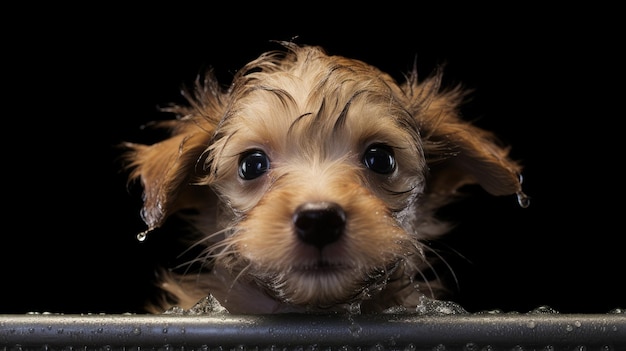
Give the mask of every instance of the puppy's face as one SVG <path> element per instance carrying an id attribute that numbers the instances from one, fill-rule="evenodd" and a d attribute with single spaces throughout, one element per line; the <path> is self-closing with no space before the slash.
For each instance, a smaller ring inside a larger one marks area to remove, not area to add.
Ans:
<path id="1" fill-rule="evenodd" d="M 195 89 L 188 106 L 173 106 L 167 110 L 178 115 L 178 120 L 162 123 L 171 129 L 171 137 L 153 145 L 126 144 L 130 179 L 141 179 L 144 191 L 144 205 L 142 215 L 150 230 L 160 226 L 169 216 L 185 209 L 193 209 L 198 214 L 190 219 L 206 237 L 200 241 L 207 245 L 204 258 L 214 272 L 227 270 L 231 276 L 200 284 L 208 290 L 234 291 L 237 284 L 257 287 L 277 302 L 302 306 L 331 306 L 382 294 L 391 296 L 386 300 L 402 304 L 402 298 L 387 284 L 391 278 L 404 281 L 403 286 L 411 285 L 425 263 L 420 241 L 443 234 L 447 227 L 434 218 L 434 212 L 449 201 L 462 185 L 476 183 L 493 195 L 522 194 L 519 179 L 520 166 L 508 158 L 508 149 L 500 146 L 493 135 L 460 119 L 457 110 L 464 94 L 459 88 L 442 91 L 440 73 L 418 83 L 416 71 L 409 73 L 405 84 L 398 84 L 388 75 L 361 61 L 327 55 L 320 48 L 284 43 L 288 51 L 266 53 L 240 70 L 228 90 L 223 90 L 211 75 Z"/>
<path id="2" fill-rule="evenodd" d="M 409 231 L 416 201 L 424 189 L 426 164 L 415 121 L 396 99 L 381 73 L 355 61 L 336 66 L 330 76 L 327 62 L 312 61 L 301 70 L 269 74 L 255 72 L 247 76 L 247 81 L 235 87 L 238 98 L 216 133 L 218 137 L 211 146 L 210 167 L 215 171 L 210 182 L 236 215 L 225 251 L 235 256 L 246 273 L 256 277 L 282 298 L 296 304 L 330 305 L 351 299 L 374 281 L 383 279 L 399 261 L 418 252 L 416 234 Z"/>

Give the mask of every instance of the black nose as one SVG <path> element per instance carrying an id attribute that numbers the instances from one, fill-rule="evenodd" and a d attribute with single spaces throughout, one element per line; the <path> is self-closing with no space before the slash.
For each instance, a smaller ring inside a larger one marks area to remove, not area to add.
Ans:
<path id="1" fill-rule="evenodd" d="M 311 202 L 300 205 L 297 209 L 293 217 L 293 221 L 297 235 L 304 242 L 315 246 L 321 250 L 325 246 L 336 241 L 344 232 L 346 221 L 346 216 L 344 211 L 338 204 L 331 202 Z"/>

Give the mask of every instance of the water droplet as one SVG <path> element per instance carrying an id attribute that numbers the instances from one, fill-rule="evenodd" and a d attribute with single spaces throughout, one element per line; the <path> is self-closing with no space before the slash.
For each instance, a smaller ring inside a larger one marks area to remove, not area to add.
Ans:
<path id="1" fill-rule="evenodd" d="M 529 321 L 526 326 L 531 329 L 534 329 L 536 327 L 536 323 L 533 321 Z"/>
<path id="2" fill-rule="evenodd" d="M 548 306 L 544 305 L 536 308 L 529 312 L 529 313 L 534 314 L 532 313 L 539 314 L 556 314 L 560 313 L 556 310 Z"/>
<path id="3" fill-rule="evenodd" d="M 530 199 L 524 192 L 520 190 L 520 191 L 516 193 L 518 201 L 518 204 L 523 208 L 527 208 L 530 204 Z M 519 184 L 523 184 L 523 176 L 522 174 L 518 174 Z"/>
<path id="4" fill-rule="evenodd" d="M 404 306 L 392 306 L 382 312 L 382 313 L 393 314 L 400 314 L 407 313 L 408 311 L 408 309 Z"/>
<path id="5" fill-rule="evenodd" d="M 529 207 L 530 203 L 530 199 L 526 194 L 521 191 L 520 191 L 516 193 L 519 206 L 523 208 L 525 208 Z"/>
<path id="6" fill-rule="evenodd" d="M 148 235 L 149 230 L 148 230 L 138 233 L 136 237 L 138 241 L 143 242 L 147 237 L 147 233 Z"/>
<path id="7" fill-rule="evenodd" d="M 376 344 L 369 350 L 374 351 L 384 351 L 385 349 L 383 345 L 379 343 Z"/>
<path id="8" fill-rule="evenodd" d="M 351 314 L 360 314 L 361 312 L 361 303 L 359 302 L 352 302 L 348 307 L 348 312 Z"/>
<path id="9" fill-rule="evenodd" d="M 459 314 L 463 314 L 468 313 L 465 309 L 455 302 L 443 300 L 438 300 L 426 297 L 427 296 L 420 296 L 420 304 L 416 306 L 415 312 L 419 314 L 426 315 L 442 315 Z"/>
<path id="10" fill-rule="evenodd" d="M 359 337 L 361 332 L 362 332 L 362 328 L 359 324 L 352 322 L 349 327 L 349 329 L 351 333 L 354 337 Z"/>

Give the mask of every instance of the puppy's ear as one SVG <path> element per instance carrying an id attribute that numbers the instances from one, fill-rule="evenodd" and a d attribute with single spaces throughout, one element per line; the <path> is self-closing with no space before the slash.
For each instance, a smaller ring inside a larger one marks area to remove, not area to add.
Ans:
<path id="1" fill-rule="evenodd" d="M 123 145 L 129 150 L 124 156 L 128 163 L 128 167 L 131 171 L 128 181 L 140 180 L 143 188 L 143 207 L 141 213 L 142 218 L 151 230 L 160 226 L 169 215 L 181 209 L 183 203 L 189 208 L 194 201 L 186 201 L 195 196 L 189 190 L 196 177 L 196 166 L 207 147 L 211 136 L 205 132 L 196 131 L 191 133 L 178 134 L 161 142 L 151 145 L 128 143 Z M 195 190 L 200 193 L 209 189 L 199 189 Z"/>
<path id="2" fill-rule="evenodd" d="M 413 113 L 417 120 L 423 140 L 425 156 L 430 169 L 429 190 L 431 194 L 446 196 L 453 193 L 462 186 L 468 184 L 478 184 L 492 195 L 506 195 L 517 194 L 519 198 L 523 197 L 520 172 L 522 168 L 520 164 L 509 157 L 509 147 L 503 146 L 494 134 L 460 119 L 459 107 L 467 93 L 458 87 L 447 91 L 440 91 L 441 71 L 418 85 L 415 71 L 407 81 L 413 100 Z"/>

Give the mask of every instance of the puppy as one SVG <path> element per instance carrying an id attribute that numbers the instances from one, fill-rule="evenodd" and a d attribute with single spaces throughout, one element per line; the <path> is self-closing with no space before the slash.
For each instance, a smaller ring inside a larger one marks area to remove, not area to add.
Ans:
<path id="1" fill-rule="evenodd" d="M 508 147 L 503 147 L 493 134 L 460 119 L 459 107 L 467 93 L 460 87 L 441 88 L 441 69 L 426 79 L 419 81 L 415 67 L 406 77 L 406 82 L 398 83 L 391 76 L 361 61 L 328 54 L 322 48 L 280 41 L 281 49 L 265 53 L 236 72 L 229 88 L 223 88 L 210 71 L 186 96 L 189 104 L 164 108 L 178 118 L 156 124 L 168 129 L 168 138 L 151 145 L 125 143 L 124 159 L 130 182 L 140 181 L 143 193 L 142 217 L 148 228 L 144 235 L 161 227 L 174 216 L 182 217 L 199 236 L 188 243 L 203 250 L 187 263 L 200 268 L 193 271 L 162 270 L 159 277 L 164 299 L 150 308 L 154 313 L 175 306 L 187 309 L 210 294 L 230 313 L 322 312 L 358 309 L 364 313 L 379 312 L 394 307 L 416 308 L 423 296 L 438 298 L 446 289 L 428 274 L 432 267 L 425 242 L 435 239 L 450 229 L 448 225 L 434 217 L 437 210 L 457 197 L 460 186 L 478 184 L 492 195 L 517 195 L 520 201 L 527 201 L 521 188 L 520 163 L 510 159 Z"/>

